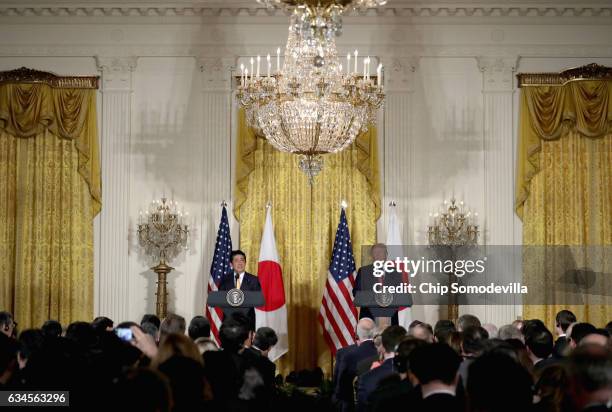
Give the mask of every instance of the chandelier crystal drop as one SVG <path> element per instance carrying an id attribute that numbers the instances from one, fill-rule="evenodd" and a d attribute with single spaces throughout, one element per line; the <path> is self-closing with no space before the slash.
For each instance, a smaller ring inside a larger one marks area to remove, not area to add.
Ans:
<path id="1" fill-rule="evenodd" d="M 281 5 L 288 7 L 292 11 L 283 65 L 280 65 L 280 48 L 276 52 L 276 70 L 272 71 L 272 57 L 268 54 L 263 62 L 265 71 L 261 69 L 262 57 L 250 58 L 250 66 L 241 65 L 241 76 L 237 92 L 237 99 L 244 108 L 249 125 L 262 135 L 278 150 L 300 155 L 298 165 L 311 181 L 323 168 L 323 154 L 338 152 L 348 147 L 360 133 L 367 131 L 369 125 L 376 122 L 376 113 L 384 99 L 382 76 L 382 65 L 378 65 L 375 77 L 370 57 L 358 55 L 358 50 L 346 55 L 346 63 L 344 68 L 336 47 L 335 38 L 340 35 L 342 26 L 341 14 L 349 8 L 378 6 L 386 2 L 373 0 L 350 1 L 344 0 L 311 1 L 307 0 L 258 0 L 269 7 Z"/>

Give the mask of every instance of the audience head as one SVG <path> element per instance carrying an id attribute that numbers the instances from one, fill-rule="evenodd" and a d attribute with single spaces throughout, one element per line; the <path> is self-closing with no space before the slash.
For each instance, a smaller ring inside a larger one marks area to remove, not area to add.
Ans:
<path id="1" fill-rule="evenodd" d="M 202 316 L 196 316 L 192 318 L 192 319 L 189 325 L 188 332 L 189 337 L 194 341 L 201 337 L 206 337 L 206 338 L 210 337 L 210 323 L 206 317 Z"/>
<path id="2" fill-rule="evenodd" d="M 81 348 L 86 349 L 93 347 L 97 342 L 97 336 L 95 331 L 91 324 L 87 322 L 74 322 L 67 327 L 65 337 L 76 344 Z"/>
<path id="3" fill-rule="evenodd" d="M 570 411 L 572 408 L 568 395 L 569 389 L 569 377 L 566 366 L 560 364 L 555 364 L 545 367 L 539 372 L 537 380 L 534 387 L 534 394 L 538 399 L 536 410 L 549 411 Z"/>
<path id="4" fill-rule="evenodd" d="M 571 348 L 573 349 L 577 347 L 582 339 L 586 336 L 590 334 L 595 333 L 596 329 L 592 324 L 588 323 L 573 323 L 570 328 L 569 343 Z"/>
<path id="5" fill-rule="evenodd" d="M 469 411 L 488 412 L 510 412 L 531 410 L 532 401 L 532 378 L 524 367 L 507 355 L 500 353 L 486 353 L 473 361 L 469 366 L 467 383 L 466 387 Z"/>
<path id="6" fill-rule="evenodd" d="M 531 319 L 525 321 L 521 330 L 522 334 L 526 336 L 534 330 L 546 329 L 545 325 L 541 320 L 537 319 Z"/>
<path id="7" fill-rule="evenodd" d="M 408 332 L 409 335 L 414 337 L 425 341 L 429 343 L 433 343 L 433 331 L 430 325 L 421 321 L 415 320 L 410 324 Z"/>
<path id="8" fill-rule="evenodd" d="M 158 339 L 159 331 L 159 329 L 153 323 L 149 322 L 145 322 L 141 323 L 140 328 L 146 333 L 151 336 L 156 340 Z"/>
<path id="9" fill-rule="evenodd" d="M 373 339 L 376 333 L 376 325 L 372 319 L 368 318 L 361 318 L 357 324 L 356 331 L 357 338 L 360 342 Z"/>
<path id="10" fill-rule="evenodd" d="M 478 356 L 482 352 L 484 340 L 488 339 L 488 332 L 484 328 L 480 327 L 470 326 L 463 331 L 462 352 L 464 356 Z"/>
<path id="11" fill-rule="evenodd" d="M 524 323 L 524 321 L 520 319 L 517 319 L 512 322 L 512 326 L 513 326 L 519 330 L 520 331 L 522 331 Z"/>
<path id="12" fill-rule="evenodd" d="M 462 354 L 463 338 L 463 333 L 461 332 L 456 331 L 451 333 L 449 337 L 448 344 L 456 353 L 460 355 Z"/>
<path id="13" fill-rule="evenodd" d="M 610 337 L 607 330 L 602 328 L 594 330 L 596 331 L 587 335 L 581 339 L 579 345 L 583 345 L 594 344 L 606 347 L 609 343 L 609 339 Z"/>
<path id="14" fill-rule="evenodd" d="M 210 338 L 202 337 L 196 339 L 194 343 L 196 344 L 200 353 L 202 354 L 205 352 L 212 351 L 216 351 L 219 349 L 215 342 L 215 341 Z"/>
<path id="15" fill-rule="evenodd" d="M 267 356 L 271 348 L 277 344 L 278 340 L 277 334 L 272 328 L 266 327 L 260 327 L 256 332 L 253 341 L 253 346 L 255 346 L 261 351 L 264 356 Z"/>
<path id="16" fill-rule="evenodd" d="M 15 333 L 15 329 L 17 325 L 11 313 L 4 311 L 0 311 L 0 332 L 4 334 L 9 337 L 13 337 Z"/>
<path id="17" fill-rule="evenodd" d="M 99 333 L 102 332 L 108 331 L 112 331 L 114 323 L 110 318 L 106 317 L 98 317 L 93 320 L 91 324 L 94 330 Z"/>
<path id="18" fill-rule="evenodd" d="M 219 335 L 221 346 L 225 351 L 236 353 L 243 347 L 249 338 L 250 332 L 248 322 L 245 322 L 241 319 L 233 316 L 224 320 L 220 328 Z"/>
<path id="19" fill-rule="evenodd" d="M 185 334 L 186 325 L 186 321 L 183 317 L 176 314 L 170 313 L 161 322 L 159 331 L 160 333 L 160 343 L 166 335 L 173 334 Z"/>
<path id="20" fill-rule="evenodd" d="M 599 404 L 604 405 L 612 398 L 612 352 L 607 348 L 593 344 L 579 346 L 571 353 L 568 359 L 568 369 L 570 381 L 570 391 L 575 406 L 575 410 L 581 410 L 587 405 L 595 405 Z"/>
<path id="21" fill-rule="evenodd" d="M 202 356 L 194 342 L 189 338 L 182 334 L 170 333 L 160 343 L 156 357 L 152 360 L 152 364 L 155 368 L 167 360 L 175 356 L 180 356 L 193 359 L 198 362 L 202 363 Z"/>
<path id="22" fill-rule="evenodd" d="M 498 337 L 503 340 L 516 339 L 523 341 L 524 341 L 524 338 L 520 330 L 515 327 L 514 325 L 510 324 L 509 325 L 505 325 L 500 328 L 499 329 L 498 333 Z"/>
<path id="23" fill-rule="evenodd" d="M 56 338 L 61 336 L 62 332 L 62 328 L 61 323 L 55 320 L 47 320 L 42 326 L 42 332 L 45 337 L 50 338 Z"/>
<path id="24" fill-rule="evenodd" d="M 241 273 L 245 271 L 246 265 L 246 255 L 243 251 L 239 250 L 233 250 L 230 255 L 230 263 L 233 270 L 237 273 Z"/>
<path id="25" fill-rule="evenodd" d="M 161 319 L 160 321 L 159 317 L 154 314 L 144 314 L 141 320 L 141 325 L 147 322 L 152 323 L 158 329 L 159 329 L 161 324 Z"/>
<path id="26" fill-rule="evenodd" d="M 609 336 L 611 336 L 612 338 L 612 321 L 608 322 L 606 326 L 605 327 L 605 328 L 608 332 Z"/>
<path id="27" fill-rule="evenodd" d="M 406 330 L 402 327 L 397 325 L 393 325 L 388 327 L 383 331 L 381 336 L 382 340 L 382 345 L 386 354 L 394 354 L 400 342 L 404 339 L 406 335 Z"/>
<path id="28" fill-rule="evenodd" d="M 498 329 L 494 324 L 490 323 L 484 323 L 482 326 L 487 332 L 490 339 L 497 338 L 498 336 Z"/>
<path id="29" fill-rule="evenodd" d="M 409 356 L 409 364 L 410 370 L 418 380 L 421 385 L 425 385 L 436 382 L 446 385 L 452 386 L 456 385 L 458 377 L 457 373 L 461 362 L 461 357 L 447 345 L 442 343 L 433 343 L 417 347 L 412 350 Z"/>
<path id="30" fill-rule="evenodd" d="M 404 379 L 406 375 L 410 369 L 410 365 L 409 358 L 410 354 L 415 348 L 423 346 L 427 344 L 425 341 L 410 336 L 403 339 L 400 343 L 397 349 L 396 354 L 394 358 L 394 362 L 395 370 L 399 373 L 404 375 Z"/>
<path id="31" fill-rule="evenodd" d="M 475 316 L 470 314 L 465 314 L 461 316 L 460 316 L 458 320 L 457 321 L 457 330 L 461 332 L 465 331 L 468 327 L 481 327 L 481 323 L 479 319 Z"/>
<path id="32" fill-rule="evenodd" d="M 532 360 L 534 362 L 539 360 L 548 358 L 552 352 L 554 343 L 552 334 L 546 327 L 541 326 L 539 327 L 534 327 L 526 328 L 525 340 L 525 344 Z"/>
<path id="33" fill-rule="evenodd" d="M 43 348 L 44 340 L 44 336 L 43 332 L 39 329 L 29 329 L 20 333 L 18 341 L 19 345 L 18 358 L 19 366 L 22 370 L 26 365 L 28 360 L 32 355 L 37 353 Z"/>
<path id="34" fill-rule="evenodd" d="M 555 331 L 558 336 L 565 335 L 568 327 L 573 323 L 577 321 L 576 317 L 571 311 L 567 310 L 561 310 L 556 314 L 555 325 Z"/>
<path id="35" fill-rule="evenodd" d="M 456 328 L 454 324 L 451 320 L 439 320 L 434 327 L 434 337 L 436 342 L 449 343 L 449 340 L 452 333 L 456 331 Z"/>

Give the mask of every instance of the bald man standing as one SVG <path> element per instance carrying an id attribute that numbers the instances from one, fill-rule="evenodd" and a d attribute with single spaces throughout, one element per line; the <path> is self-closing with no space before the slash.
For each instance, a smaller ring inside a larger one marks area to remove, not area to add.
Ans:
<path id="1" fill-rule="evenodd" d="M 355 408 L 353 382 L 357 374 L 357 364 L 364 359 L 371 358 L 377 355 L 377 350 L 374 344 L 373 339 L 377 332 L 376 326 L 373 320 L 369 318 L 361 318 L 358 323 L 356 329 L 357 339 L 357 344 L 350 347 L 344 348 L 338 351 L 337 358 L 336 376 L 334 376 L 334 397 L 339 408 L 343 412 L 352 412 Z"/>

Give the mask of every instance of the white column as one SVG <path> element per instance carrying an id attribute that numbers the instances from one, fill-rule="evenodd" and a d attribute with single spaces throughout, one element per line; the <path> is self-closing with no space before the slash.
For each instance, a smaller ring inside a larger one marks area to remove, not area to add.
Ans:
<path id="1" fill-rule="evenodd" d="M 129 288 L 128 251 L 128 234 L 130 229 L 129 220 L 130 170 L 131 102 L 133 81 L 132 77 L 136 64 L 136 57 L 104 57 L 96 56 L 96 62 L 102 74 L 101 142 L 102 203 L 99 225 L 99 235 L 95 248 L 99 258 L 99 270 L 95 293 L 96 301 L 94 312 L 96 316 L 108 316 L 117 323 L 128 319 Z"/>
<path id="2" fill-rule="evenodd" d="M 385 82 L 386 100 L 384 108 L 384 140 L 381 144 L 380 150 L 382 154 L 383 174 L 383 181 L 382 218 L 379 227 L 379 241 L 386 239 L 388 203 L 394 200 L 397 204 L 396 210 L 398 218 L 402 224 L 402 239 L 405 244 L 414 244 L 415 240 L 411 228 L 409 208 L 412 204 L 412 194 L 411 189 L 415 176 L 411 159 L 414 155 L 413 144 L 413 111 L 415 83 L 415 73 L 419 59 L 412 57 L 400 57 L 396 58 L 383 59 L 382 63 L 385 67 Z"/>
<path id="3" fill-rule="evenodd" d="M 232 70 L 236 59 L 216 57 L 200 57 L 199 62 L 202 75 L 202 85 L 201 89 L 202 103 L 202 137 L 203 141 L 202 162 L 202 169 L 207 185 L 203 192 L 202 205 L 200 246 L 202 251 L 202 288 L 201 301 L 196 301 L 197 310 L 203 312 L 210 266 L 214 250 L 220 214 L 220 204 L 224 199 L 228 204 L 228 211 L 234 248 L 238 247 L 238 231 L 234 224 L 232 209 L 233 166 L 232 161 L 233 142 L 235 138 L 235 133 L 232 129 Z"/>
<path id="4" fill-rule="evenodd" d="M 515 79 L 514 75 L 518 58 L 514 56 L 504 57 L 481 57 L 477 58 L 479 68 L 483 74 L 484 128 L 484 165 L 485 183 L 484 192 L 485 208 L 482 223 L 482 243 L 489 245 L 510 245 L 521 244 L 521 240 L 514 238 L 515 215 L 514 210 L 514 189 L 515 161 L 513 154 L 514 106 L 513 102 Z M 486 320 L 499 325 L 513 321 L 519 313 L 516 306 L 522 304 L 509 297 L 508 305 L 487 307 Z M 495 272 L 500 272 L 520 271 L 520 261 L 514 261 L 508 253 L 503 265 Z M 490 280 L 504 284 L 507 277 Z"/>

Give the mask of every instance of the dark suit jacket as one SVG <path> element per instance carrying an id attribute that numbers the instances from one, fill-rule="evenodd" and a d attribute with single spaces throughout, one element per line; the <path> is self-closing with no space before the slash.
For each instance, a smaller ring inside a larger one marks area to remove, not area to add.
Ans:
<path id="1" fill-rule="evenodd" d="M 564 352 L 569 344 L 569 343 L 566 336 L 561 336 L 555 341 L 553 349 L 553 357 L 560 359 L 564 357 L 565 357 Z"/>
<path id="2" fill-rule="evenodd" d="M 362 360 L 376 355 L 377 351 L 375 346 L 372 340 L 366 340 L 346 353 L 343 357 L 342 365 L 338 368 L 338 374 L 336 379 L 337 387 L 337 393 L 336 395 L 337 399 L 342 401 L 347 407 L 343 410 L 352 410 L 354 406 L 354 388 L 353 384 L 354 380 L 357 376 L 357 364 Z"/>
<path id="3" fill-rule="evenodd" d="M 545 367 L 559 363 L 564 361 L 560 359 L 555 358 L 551 356 L 551 357 L 542 360 L 538 362 L 534 365 L 534 373 L 538 373 L 539 374 Z"/>
<path id="4" fill-rule="evenodd" d="M 438 393 L 429 396 L 421 401 L 418 410 L 420 411 L 427 412 L 431 411 L 432 412 L 442 411 L 449 412 L 463 412 L 464 408 L 458 398 L 450 394 Z"/>
<path id="5" fill-rule="evenodd" d="M 369 402 L 369 411 L 376 412 L 389 412 L 396 409 L 398 404 L 406 407 L 406 410 L 415 410 L 421 401 L 421 395 L 420 386 L 414 387 L 408 379 L 401 380 L 400 375 L 394 374 L 381 380 L 377 389 L 370 395 Z"/>
<path id="6" fill-rule="evenodd" d="M 381 278 L 373 276 L 373 263 L 359 268 L 357 274 L 353 291 L 353 295 L 354 297 L 357 291 L 372 291 L 375 284 L 381 282 Z M 385 273 L 384 284 L 387 285 L 400 285 L 402 281 L 402 276 L 399 272 Z M 375 319 L 368 307 L 361 307 L 359 315 L 359 319 L 366 317 L 371 319 Z M 391 325 L 398 325 L 398 320 L 397 309 L 391 319 Z"/>
<path id="7" fill-rule="evenodd" d="M 379 355 L 375 354 L 358 362 L 356 366 L 356 371 L 358 376 L 362 375 L 370 371 L 371 367 L 374 362 L 379 361 Z"/>
<path id="8" fill-rule="evenodd" d="M 262 291 L 261 286 L 259 281 L 257 277 L 245 271 L 243 278 L 240 289 L 244 291 Z M 227 273 L 223 276 L 219 285 L 219 291 L 227 291 L 235 288 L 235 274 L 233 271 Z M 250 322 L 250 326 L 253 331 L 255 328 L 255 313 L 254 308 L 250 308 L 247 313 L 247 317 L 249 318 Z"/>
<path id="9" fill-rule="evenodd" d="M 276 365 L 268 358 L 262 355 L 260 350 L 250 347 L 244 350 L 242 354 L 246 361 L 247 365 L 251 366 L 257 370 L 261 376 L 264 382 L 267 387 L 274 387 L 274 382 L 276 369 Z"/>
<path id="10" fill-rule="evenodd" d="M 245 360 L 241 355 L 222 350 L 218 351 L 208 351 L 203 353 L 204 365 L 204 373 L 211 387 L 215 402 L 221 405 L 225 402 L 233 401 L 238 399 L 238 392 L 242 385 L 246 364 Z"/>
<path id="11" fill-rule="evenodd" d="M 368 410 L 369 406 L 369 397 L 377 388 L 379 383 L 385 378 L 395 373 L 393 365 L 393 359 L 387 359 L 378 367 L 367 372 L 359 377 L 357 383 L 357 412 L 364 412 Z"/>

